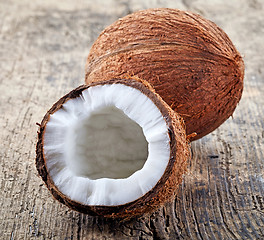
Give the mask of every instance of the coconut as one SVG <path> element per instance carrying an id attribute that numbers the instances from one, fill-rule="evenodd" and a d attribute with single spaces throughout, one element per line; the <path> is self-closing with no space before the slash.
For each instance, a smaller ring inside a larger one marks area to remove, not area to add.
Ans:
<path id="1" fill-rule="evenodd" d="M 198 139 L 211 132 L 219 126 L 232 115 L 242 95 L 244 71 L 244 66 L 242 58 L 225 32 L 214 23 L 196 14 L 174 9 L 160 8 L 162 9 L 149 9 L 133 13 L 120 19 L 105 29 L 100 35 L 93 45 L 88 56 L 86 66 L 86 84 L 111 78 L 116 78 L 135 75 L 149 82 L 170 107 L 181 115 L 185 121 L 187 134 L 198 133 L 192 140 Z"/>
<path id="2" fill-rule="evenodd" d="M 38 172 L 55 198 L 72 209 L 84 213 L 92 215 L 116 218 L 129 218 L 153 211 L 167 201 L 173 198 L 178 186 L 181 182 L 189 155 L 189 151 L 182 119 L 161 99 L 147 83 L 138 79 L 118 79 L 93 83 L 89 85 L 83 85 L 70 92 L 53 105 L 42 120 L 38 134 L 36 164 Z"/>

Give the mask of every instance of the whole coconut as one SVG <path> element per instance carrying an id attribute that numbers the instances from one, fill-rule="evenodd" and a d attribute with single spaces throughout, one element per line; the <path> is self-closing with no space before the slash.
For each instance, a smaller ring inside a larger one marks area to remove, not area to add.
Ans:
<path id="1" fill-rule="evenodd" d="M 157 93 L 176 111 L 183 117 L 185 121 L 187 134 L 198 133 L 192 140 L 196 140 L 213 131 L 232 115 L 241 97 L 243 88 L 244 64 L 240 55 L 225 32 L 214 23 L 196 14 L 174 9 L 160 8 L 162 9 L 152 9 L 136 12 L 118 20 L 103 31 L 93 45 L 87 59 L 86 70 L 86 83 L 134 75 L 146 80 L 152 85 Z"/>

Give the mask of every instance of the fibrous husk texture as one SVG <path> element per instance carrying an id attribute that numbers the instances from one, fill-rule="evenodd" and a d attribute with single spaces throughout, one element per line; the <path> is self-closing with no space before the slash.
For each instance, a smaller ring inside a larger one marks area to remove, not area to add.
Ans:
<path id="1" fill-rule="evenodd" d="M 92 46 L 86 65 L 86 83 L 113 78 L 134 75 L 146 80 L 151 84 L 159 95 L 167 102 L 170 107 L 181 115 L 185 120 L 187 135 L 196 132 L 197 136 L 193 140 L 200 138 L 214 130 L 227 119 L 231 116 L 241 97 L 243 87 L 244 65 L 242 58 L 226 34 L 214 23 L 196 14 L 173 9 L 150 9 L 137 12 L 120 19 L 105 29 Z"/>
<path id="2" fill-rule="evenodd" d="M 188 160 L 190 156 L 188 143 L 186 141 L 186 135 L 183 125 L 183 121 L 154 91 L 147 82 L 139 80 L 118 79 L 94 83 L 87 85 L 80 86 L 63 97 L 59 101 L 55 103 L 42 120 L 38 134 L 36 165 L 39 173 L 50 191 L 55 198 L 72 209 L 80 212 L 96 216 L 101 216 L 115 218 L 124 218 L 128 219 L 155 210 L 163 204 L 173 198 L 179 185 L 182 180 L 182 176 L 186 169 L 187 160 Z M 123 84 L 139 90 L 151 99 L 161 112 L 168 126 L 168 132 L 170 139 L 170 157 L 168 165 L 163 175 L 154 188 L 138 199 L 132 202 L 123 205 L 113 206 L 89 206 L 73 201 L 59 191 L 49 174 L 46 164 L 45 156 L 43 151 L 45 127 L 48 122 L 51 115 L 62 107 L 65 102 L 69 100 L 80 96 L 81 93 L 89 87 L 104 84 Z"/>

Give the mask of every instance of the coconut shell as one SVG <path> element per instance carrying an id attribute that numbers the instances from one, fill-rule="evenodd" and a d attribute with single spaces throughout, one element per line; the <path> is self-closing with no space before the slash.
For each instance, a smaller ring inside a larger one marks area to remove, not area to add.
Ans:
<path id="1" fill-rule="evenodd" d="M 120 19 L 105 29 L 94 43 L 88 56 L 86 66 L 86 84 L 108 79 L 135 75 L 149 82 L 160 96 L 167 102 L 170 107 L 181 115 L 185 121 L 187 134 L 198 133 L 192 140 L 196 140 L 213 131 L 232 115 L 241 97 L 243 88 L 244 64 L 240 55 L 225 32 L 214 23 L 196 14 L 174 9 L 161 8 L 145 10 L 133 13 Z"/>
<path id="2" fill-rule="evenodd" d="M 183 174 L 186 170 L 186 165 L 190 155 L 188 143 L 186 141 L 186 136 L 184 128 L 183 121 L 180 116 L 171 109 L 154 91 L 147 82 L 137 79 L 117 79 L 114 80 L 99 82 L 88 85 L 83 85 L 75 89 L 63 97 L 57 102 L 52 107 L 46 114 L 41 122 L 38 134 L 38 140 L 36 150 L 36 166 L 39 173 L 43 180 L 55 199 L 66 205 L 73 210 L 95 216 L 99 216 L 115 218 L 124 218 L 128 219 L 155 210 L 166 202 L 173 198 L 180 183 L 181 183 Z M 43 150 L 45 129 L 50 117 L 50 115 L 59 110 L 66 101 L 78 97 L 83 91 L 92 86 L 108 84 L 117 84 L 117 83 L 132 87 L 139 90 L 144 94 L 149 97 L 158 108 L 162 114 L 167 124 L 170 138 L 170 157 L 168 165 L 163 175 L 153 189 L 151 190 L 141 197 L 134 201 L 126 204 L 114 206 L 98 206 L 84 205 L 78 202 L 72 200 L 63 194 L 55 185 L 49 174 L 46 164 L 45 156 Z"/>

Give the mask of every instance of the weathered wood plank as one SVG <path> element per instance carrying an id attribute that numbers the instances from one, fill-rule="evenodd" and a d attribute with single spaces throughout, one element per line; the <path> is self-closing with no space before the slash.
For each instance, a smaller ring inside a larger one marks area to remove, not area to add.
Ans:
<path id="1" fill-rule="evenodd" d="M 255 0 L 195 1 L 161 1 L 119 0 L 81 1 L 31 1 L 0 1 L 0 136 L 1 140 L 0 157 L 0 239 L 264 239 L 264 96 L 264 55 L 264 27 L 263 2 Z M 193 155 L 186 175 L 174 202 L 168 204 L 149 216 L 124 222 L 87 216 L 70 210 L 53 199 L 37 174 L 35 167 L 35 148 L 37 127 L 35 123 L 40 121 L 47 110 L 56 100 L 73 88 L 83 83 L 85 59 L 92 43 L 103 28 L 118 18 L 136 10 L 151 7 L 173 7 L 192 10 L 214 21 L 226 31 L 245 58 L 246 67 L 245 88 L 242 100 L 233 116 L 217 130 L 202 139 L 191 144 Z"/>

